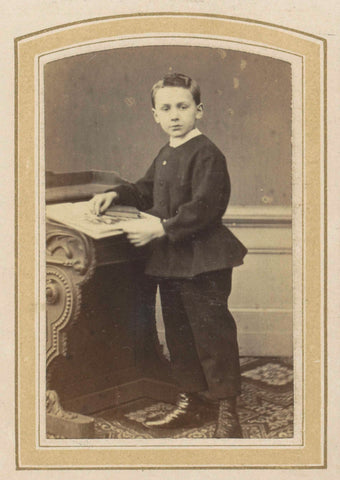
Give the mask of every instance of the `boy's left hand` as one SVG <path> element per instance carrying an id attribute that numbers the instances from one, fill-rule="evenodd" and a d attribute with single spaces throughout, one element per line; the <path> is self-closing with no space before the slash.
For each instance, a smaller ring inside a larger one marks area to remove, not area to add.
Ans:
<path id="1" fill-rule="evenodd" d="M 154 239 L 159 238 L 165 235 L 165 231 L 159 218 L 143 213 L 141 219 L 122 222 L 121 227 L 126 234 L 128 239 L 134 246 L 139 247 L 145 245 Z"/>

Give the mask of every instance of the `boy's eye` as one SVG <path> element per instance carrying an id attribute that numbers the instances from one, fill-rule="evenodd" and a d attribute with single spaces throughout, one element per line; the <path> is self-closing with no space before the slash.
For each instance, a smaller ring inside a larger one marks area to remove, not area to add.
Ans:
<path id="1" fill-rule="evenodd" d="M 183 110 L 187 109 L 189 107 L 186 105 L 182 105 L 179 107 Z"/>
<path id="2" fill-rule="evenodd" d="M 170 109 L 169 108 L 168 106 L 162 106 L 161 109 L 162 111 L 166 111 Z"/>

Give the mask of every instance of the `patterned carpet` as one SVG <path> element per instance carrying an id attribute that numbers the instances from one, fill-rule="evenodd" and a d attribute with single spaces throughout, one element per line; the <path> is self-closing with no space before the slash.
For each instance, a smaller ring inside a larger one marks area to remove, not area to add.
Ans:
<path id="1" fill-rule="evenodd" d="M 238 410 L 244 438 L 293 438 L 293 370 L 291 359 L 286 358 L 252 357 L 242 357 L 241 361 L 242 379 L 242 394 L 238 402 Z M 154 403 L 150 400 L 144 399 L 127 406 L 101 413 L 95 420 L 95 426 L 96 438 L 112 438 L 127 439 L 142 438 L 146 439 L 159 438 L 212 438 L 215 426 L 216 416 L 216 411 L 212 410 L 210 416 L 203 425 L 194 428 L 160 432 L 155 432 L 145 428 L 140 424 L 150 412 L 168 411 L 172 406 L 162 402 Z"/>

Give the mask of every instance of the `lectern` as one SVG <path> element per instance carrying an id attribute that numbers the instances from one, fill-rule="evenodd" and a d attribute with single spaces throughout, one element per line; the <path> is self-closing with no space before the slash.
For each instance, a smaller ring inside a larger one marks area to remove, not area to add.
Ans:
<path id="1" fill-rule="evenodd" d="M 155 318 L 156 283 L 144 275 L 144 265 L 148 248 L 137 248 L 131 245 L 123 235 L 95 240 L 75 229 L 47 219 L 46 230 L 46 314 L 47 343 L 46 348 L 47 372 L 47 429 L 50 433 L 72 438 L 90 438 L 93 433 L 93 422 L 90 415 L 142 397 L 150 397 L 158 400 L 173 401 L 176 395 L 176 389 L 170 379 L 168 363 L 162 353 L 158 339 Z M 96 172 L 92 171 L 63 174 L 46 173 L 46 200 L 48 204 L 85 200 L 122 181 L 117 175 L 111 172 Z"/>

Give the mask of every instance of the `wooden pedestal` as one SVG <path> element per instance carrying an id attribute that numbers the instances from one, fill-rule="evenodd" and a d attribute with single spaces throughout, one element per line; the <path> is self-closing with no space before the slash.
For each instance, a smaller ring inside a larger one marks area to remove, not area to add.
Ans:
<path id="1" fill-rule="evenodd" d="M 50 433 L 70 438 L 91 437 L 93 430 L 93 419 L 82 417 L 143 396 L 172 401 L 177 391 L 170 381 L 168 364 L 161 353 L 155 325 L 155 306 L 156 284 L 144 275 L 144 259 L 147 252 L 130 245 L 123 235 L 96 241 L 78 232 L 60 224 L 48 222 L 46 251 L 47 261 L 46 278 L 47 316 L 47 427 Z"/>

